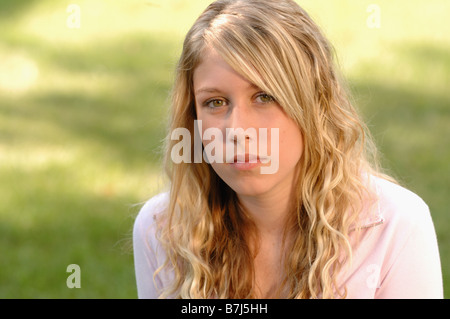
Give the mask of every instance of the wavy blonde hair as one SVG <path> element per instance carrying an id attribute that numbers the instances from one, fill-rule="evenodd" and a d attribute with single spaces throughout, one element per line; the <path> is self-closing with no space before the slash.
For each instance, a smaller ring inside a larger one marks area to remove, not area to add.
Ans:
<path id="1" fill-rule="evenodd" d="M 291 118 L 295 120 L 304 137 L 304 153 L 298 164 L 298 182 L 295 189 L 296 201 L 286 231 L 292 239 L 284 258 L 285 276 L 277 297 L 294 298 L 345 297 L 346 291 L 339 288 L 338 274 L 344 263 L 351 259 L 350 231 L 357 221 L 364 203 L 371 194 L 363 178 L 376 172 L 372 156 L 368 156 L 370 142 L 365 127 L 349 101 L 348 95 L 335 69 L 333 49 L 320 30 L 304 10 L 291 0 L 220 0 L 211 4 L 198 19 L 187 34 L 177 69 L 173 90 L 169 132 L 166 142 L 166 170 L 170 180 L 170 201 L 167 211 L 159 219 L 159 238 L 167 254 L 167 261 L 157 272 L 167 268 L 174 273 L 173 284 L 162 291 L 161 297 L 196 298 L 256 298 L 253 257 L 245 230 L 253 223 L 233 190 L 224 183 L 207 162 L 195 163 L 192 153 L 192 163 L 174 164 L 171 160 L 171 150 L 178 141 L 171 140 L 170 133 L 176 128 L 183 127 L 190 130 L 194 150 L 194 122 L 196 118 L 193 89 L 193 74 L 206 48 L 213 48 L 239 73 L 273 97 Z M 255 230 L 253 240 L 259 240 Z"/>

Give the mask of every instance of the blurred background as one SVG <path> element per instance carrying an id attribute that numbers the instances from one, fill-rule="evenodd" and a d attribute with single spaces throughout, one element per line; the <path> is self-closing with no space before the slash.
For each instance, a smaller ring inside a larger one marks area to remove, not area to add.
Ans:
<path id="1" fill-rule="evenodd" d="M 161 189 L 165 181 L 161 166 L 161 141 L 164 137 L 169 93 L 174 69 L 184 36 L 197 17 L 211 1 L 197 0 L 129 0 L 125 1 L 75 0 L 0 0 L 0 298 L 137 298 L 131 241 L 133 221 L 142 203 Z M 450 287 L 450 28 L 450 0 L 399 0 L 298 0 L 322 28 L 336 48 L 341 68 L 354 94 L 354 100 L 372 131 L 381 152 L 383 165 L 407 187 L 421 196 L 430 207 L 438 236 L 445 286 Z M 71 264 L 80 265 L 80 288 L 69 289 L 66 280 L 71 273 L 66 268 Z"/>

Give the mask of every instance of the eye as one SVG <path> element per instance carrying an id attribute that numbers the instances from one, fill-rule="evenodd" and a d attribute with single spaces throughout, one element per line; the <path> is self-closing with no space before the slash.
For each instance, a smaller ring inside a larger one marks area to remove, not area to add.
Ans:
<path id="1" fill-rule="evenodd" d="M 275 101 L 275 98 L 272 96 L 265 93 L 259 93 L 256 97 L 256 98 L 259 103 L 270 103 Z"/>
<path id="2" fill-rule="evenodd" d="M 211 100 L 207 100 L 203 105 L 213 109 L 222 107 L 226 105 L 226 101 L 222 99 L 209 99 Z"/>

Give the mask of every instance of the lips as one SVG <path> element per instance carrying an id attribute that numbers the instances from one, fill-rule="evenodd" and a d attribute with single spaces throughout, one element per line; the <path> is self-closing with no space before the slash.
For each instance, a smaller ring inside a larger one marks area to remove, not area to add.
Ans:
<path id="1" fill-rule="evenodd" d="M 245 156 L 242 156 L 236 155 L 233 160 L 233 163 L 256 163 L 260 162 L 260 160 L 259 156 L 251 154 L 245 154 Z"/>
<path id="2" fill-rule="evenodd" d="M 239 156 L 235 156 L 234 161 L 229 164 L 232 168 L 238 171 L 252 171 L 257 168 L 261 166 L 261 162 L 258 156 L 253 156 L 246 154 L 245 158 L 240 158 Z"/>
<path id="3" fill-rule="evenodd" d="M 240 155 L 236 155 L 233 157 L 227 158 L 225 162 L 230 164 L 237 163 L 261 163 L 266 164 L 270 162 L 270 157 L 268 156 L 261 156 L 250 154 L 238 154 Z"/>

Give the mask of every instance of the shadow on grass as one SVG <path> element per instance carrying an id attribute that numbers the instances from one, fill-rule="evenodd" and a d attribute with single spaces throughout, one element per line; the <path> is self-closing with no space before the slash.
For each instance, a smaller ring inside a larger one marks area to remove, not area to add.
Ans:
<path id="1" fill-rule="evenodd" d="M 445 85 L 450 79 L 450 48 L 419 44 L 406 44 L 398 49 L 398 59 L 406 68 L 400 67 L 400 70 L 409 72 L 411 85 L 403 83 L 398 85 L 389 85 L 389 81 L 384 82 L 371 80 L 351 79 L 352 89 L 356 96 L 356 100 L 363 112 L 371 129 L 384 153 L 399 160 L 407 170 L 410 165 L 427 175 L 434 171 L 438 176 L 444 170 L 448 171 L 449 167 L 444 163 L 450 161 L 450 92 Z M 375 69 L 380 67 L 373 64 L 360 67 L 368 73 L 376 73 Z M 390 66 L 385 66 L 384 76 L 388 75 Z M 448 70 L 437 74 L 435 70 Z M 402 170 L 401 166 L 395 168 Z M 394 68 L 391 72 L 396 72 Z"/>
<path id="2" fill-rule="evenodd" d="M 7 19 L 13 19 L 20 15 L 25 11 L 29 10 L 36 2 L 39 2 L 36 0 L 4 0 L 0 1 L 0 17 L 2 20 Z"/>
<path id="3" fill-rule="evenodd" d="M 63 134 L 67 135 L 69 140 L 80 145 L 94 145 L 99 148 L 96 156 L 104 155 L 131 165 L 158 161 L 161 155 L 159 149 L 165 134 L 165 119 L 167 115 L 168 99 L 175 62 L 176 45 L 153 38 L 149 35 L 133 35 L 115 42 L 98 43 L 94 46 L 72 49 L 45 47 L 38 50 L 43 64 L 47 63 L 57 70 L 62 70 L 70 76 L 86 78 L 94 86 L 107 87 L 100 90 L 68 89 L 42 92 L 37 91 L 23 99 L 4 100 L 0 113 L 7 117 L 15 117 L 18 122 L 39 124 L 52 126 Z M 4 136 L 13 138 L 18 132 L 17 128 L 11 128 L 10 132 L 3 129 Z M 31 135 L 32 127 L 24 126 L 20 135 Z M 53 137 L 44 135 L 40 138 L 51 141 Z M 107 84 L 109 80 L 115 84 Z"/>
<path id="4" fill-rule="evenodd" d="M 399 173 L 399 177 L 408 183 L 409 176 L 414 176 L 418 185 L 424 183 L 433 190 L 440 188 L 442 192 L 448 192 L 450 188 L 450 181 L 441 177 L 450 174 L 450 168 L 447 164 L 450 160 L 450 92 L 443 84 L 450 80 L 450 48 L 412 43 L 403 45 L 398 48 L 398 60 L 409 68 L 410 75 L 415 85 L 389 85 L 389 81 L 384 82 L 380 81 L 353 79 L 350 82 L 357 101 L 380 148 L 386 159 L 386 164 Z M 362 66 L 369 73 L 378 67 L 372 64 L 366 67 Z M 384 76 L 389 73 L 390 66 L 384 66 Z M 438 184 L 439 188 L 429 184 L 429 180 Z M 449 72 L 435 73 L 434 70 L 447 70 Z M 431 85 L 430 75 L 434 75 Z M 445 195 L 441 193 L 443 199 L 447 200 Z M 444 205 L 439 205 L 440 209 L 444 209 Z M 433 86 L 434 82 L 441 86 Z M 441 199 L 438 204 L 444 204 Z"/>

